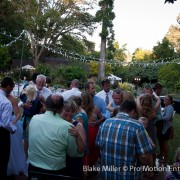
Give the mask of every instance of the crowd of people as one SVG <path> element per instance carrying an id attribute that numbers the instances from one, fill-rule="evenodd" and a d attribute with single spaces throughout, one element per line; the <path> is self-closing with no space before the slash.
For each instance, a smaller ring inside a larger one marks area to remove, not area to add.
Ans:
<path id="1" fill-rule="evenodd" d="M 46 85 L 46 76 L 37 73 L 30 82 L 26 81 L 20 95 L 19 105 L 16 99 L 11 94 L 15 84 L 10 77 L 6 77 L 1 81 L 0 94 L 0 179 L 5 179 L 9 176 L 22 174 L 28 177 L 28 172 L 36 172 L 44 174 L 53 174 L 53 177 L 58 179 L 58 175 L 80 179 L 82 179 L 95 176 L 100 171 L 100 179 L 138 179 L 139 174 L 138 167 L 146 166 L 154 168 L 155 164 L 155 149 L 159 142 L 161 161 L 168 162 L 168 145 L 167 141 L 172 138 L 171 136 L 173 128 L 172 123 L 174 114 L 173 99 L 170 95 L 166 95 L 164 99 L 164 108 L 161 107 L 161 101 L 159 97 L 163 87 L 160 83 L 156 83 L 153 87 L 149 86 L 144 87 L 143 94 L 135 98 L 131 92 L 119 88 L 112 90 L 109 79 L 102 80 L 101 84 L 102 90 L 96 94 L 95 82 L 88 82 L 84 85 L 84 89 L 79 89 L 81 83 L 76 79 L 72 80 L 69 90 L 59 93 L 60 92 L 53 93 Z M 153 178 L 155 172 L 151 171 L 145 173 L 148 177 Z M 176 167 L 179 166 L 180 157 L 178 150 L 176 161 Z M 98 161 L 100 165 L 99 170 L 96 165 Z"/>

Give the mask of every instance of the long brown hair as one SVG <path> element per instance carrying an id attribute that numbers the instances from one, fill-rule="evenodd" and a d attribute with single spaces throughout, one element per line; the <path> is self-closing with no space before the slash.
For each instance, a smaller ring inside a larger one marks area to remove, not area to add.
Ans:
<path id="1" fill-rule="evenodd" d="M 81 93 L 82 101 L 82 107 L 85 111 L 88 117 L 90 117 L 94 108 L 94 105 L 92 96 L 87 92 L 83 92 Z"/>
<path id="2" fill-rule="evenodd" d="M 151 116 L 154 112 L 154 110 L 152 104 L 152 96 L 149 94 L 147 93 L 143 95 L 142 98 L 141 104 L 142 106 L 142 114 L 141 115 L 146 117 L 147 118 Z"/>

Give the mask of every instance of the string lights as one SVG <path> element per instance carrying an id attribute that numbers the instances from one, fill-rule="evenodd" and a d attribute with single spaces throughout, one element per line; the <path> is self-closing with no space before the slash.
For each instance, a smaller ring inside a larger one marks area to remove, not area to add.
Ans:
<path id="1" fill-rule="evenodd" d="M 75 52 L 69 51 L 57 46 L 53 45 L 51 45 L 49 46 L 42 43 L 43 42 L 42 39 L 40 39 L 36 37 L 31 35 L 27 30 L 23 30 L 18 37 L 13 37 L 10 35 L 5 34 L 7 33 L 2 33 L 0 32 L 1 35 L 7 36 L 13 39 L 10 43 L 2 45 L 0 45 L 0 47 L 9 47 L 11 46 L 19 40 L 23 41 L 22 38 L 23 35 L 27 36 L 27 38 L 34 42 L 36 46 L 38 46 L 43 47 L 49 51 L 53 52 L 53 53 L 61 55 L 65 58 L 69 59 L 70 60 L 79 60 L 85 63 L 90 62 L 97 62 L 97 63 L 102 60 L 99 58 L 93 57 L 92 55 L 88 56 L 82 55 Z M 114 65 L 115 66 L 123 66 L 132 65 L 144 67 L 151 66 L 155 66 L 169 64 L 173 63 L 180 64 L 180 56 L 175 56 L 177 57 L 172 57 L 164 58 L 153 60 L 150 62 L 134 61 L 130 62 L 126 62 L 115 60 L 106 60 L 105 63 L 110 65 L 110 66 Z"/>

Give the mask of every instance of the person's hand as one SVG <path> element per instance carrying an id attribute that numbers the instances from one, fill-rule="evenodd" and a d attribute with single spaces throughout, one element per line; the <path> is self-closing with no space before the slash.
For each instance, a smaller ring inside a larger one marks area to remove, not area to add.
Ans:
<path id="1" fill-rule="evenodd" d="M 137 96 L 137 100 L 141 101 L 143 96 L 144 95 L 139 95 L 141 96 Z"/>
<path id="2" fill-rule="evenodd" d="M 71 128 L 68 129 L 68 131 L 70 134 L 71 135 L 77 137 L 79 136 L 79 133 L 75 126 L 71 125 Z"/>
<path id="3" fill-rule="evenodd" d="M 44 103 L 45 101 L 45 100 L 44 96 L 40 95 L 39 96 L 39 100 Z"/>
<path id="4" fill-rule="evenodd" d="M 28 102 L 27 103 L 23 103 L 22 106 L 23 108 L 30 109 L 32 108 L 32 104 Z"/>

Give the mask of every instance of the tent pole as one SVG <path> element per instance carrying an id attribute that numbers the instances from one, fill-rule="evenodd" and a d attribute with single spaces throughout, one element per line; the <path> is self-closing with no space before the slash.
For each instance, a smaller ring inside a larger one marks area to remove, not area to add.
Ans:
<path id="1" fill-rule="evenodd" d="M 20 88 L 19 90 L 20 87 L 19 87 L 21 79 L 22 69 L 22 63 L 24 50 L 24 41 L 23 39 L 22 50 L 21 56 L 20 67 L 19 77 L 18 84 L 18 97 L 19 95 Z M 18 98 L 17 99 L 18 101 Z"/>

